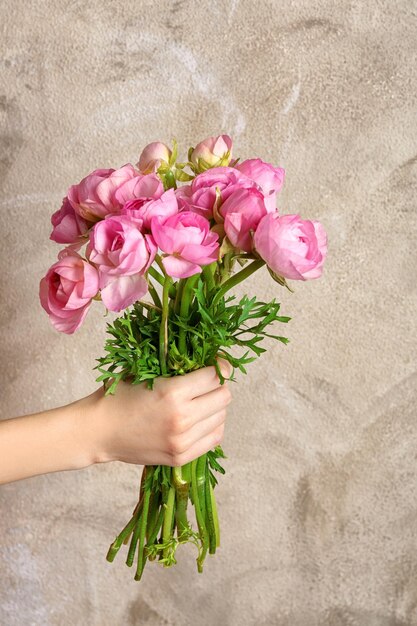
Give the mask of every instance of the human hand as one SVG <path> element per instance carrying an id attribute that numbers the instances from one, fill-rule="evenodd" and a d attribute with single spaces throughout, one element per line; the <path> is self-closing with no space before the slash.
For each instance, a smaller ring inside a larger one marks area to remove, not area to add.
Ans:
<path id="1" fill-rule="evenodd" d="M 86 399 L 90 404 L 90 408 L 93 419 L 92 427 L 96 437 L 96 454 L 94 462 L 120 461 L 137 464 L 181 466 L 210 450 L 220 443 L 223 439 L 227 405 L 231 402 L 231 393 L 227 382 L 221 385 L 214 366 L 208 366 L 184 375 L 169 378 L 159 377 L 155 379 L 153 390 L 148 389 L 145 383 L 134 385 L 124 382 L 119 383 L 114 395 L 104 395 L 104 390 L 100 388 Z M 228 378 L 232 371 L 230 363 L 220 358 L 218 362 L 223 375 Z"/>

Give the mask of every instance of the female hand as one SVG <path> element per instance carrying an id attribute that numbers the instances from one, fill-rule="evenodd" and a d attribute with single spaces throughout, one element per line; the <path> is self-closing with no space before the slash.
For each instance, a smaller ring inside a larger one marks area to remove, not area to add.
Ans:
<path id="1" fill-rule="evenodd" d="M 117 460 L 129 463 L 154 465 L 159 464 L 175 466 L 183 465 L 213 448 L 223 440 L 226 407 L 231 402 L 231 393 L 227 382 L 221 385 L 214 366 L 209 366 L 181 376 L 155 379 L 153 390 L 148 389 L 145 383 L 137 385 L 121 382 L 117 386 L 115 395 L 105 396 L 102 388 L 89 397 L 96 432 L 98 436 L 96 462 L 104 462 Z M 227 361 L 219 359 L 219 365 L 223 375 L 227 378 L 231 373 L 231 367 Z"/>

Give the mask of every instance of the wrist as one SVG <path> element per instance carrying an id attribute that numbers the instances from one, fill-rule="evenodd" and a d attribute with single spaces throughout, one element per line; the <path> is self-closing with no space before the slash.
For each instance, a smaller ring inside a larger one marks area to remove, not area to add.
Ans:
<path id="1" fill-rule="evenodd" d="M 82 438 L 80 445 L 82 449 L 82 455 L 87 462 L 86 465 L 90 465 L 118 460 L 112 449 L 115 438 L 113 424 L 112 413 L 110 406 L 114 400 L 114 396 L 105 396 L 105 392 L 103 387 L 99 387 L 96 391 L 77 402 L 78 406 L 75 412 L 78 416 Z"/>
<path id="2" fill-rule="evenodd" d="M 74 439 L 75 459 L 76 469 L 80 469 L 112 459 L 108 458 L 105 452 L 104 439 L 104 426 L 100 408 L 101 408 L 100 398 L 104 393 L 103 389 L 99 388 L 95 392 L 68 405 L 68 415 Z"/>

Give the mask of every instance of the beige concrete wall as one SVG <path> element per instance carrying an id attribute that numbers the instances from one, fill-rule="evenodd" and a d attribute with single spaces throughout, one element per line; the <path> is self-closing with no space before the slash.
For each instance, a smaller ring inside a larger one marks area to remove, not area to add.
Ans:
<path id="1" fill-rule="evenodd" d="M 261 297 L 279 297 L 284 313 L 293 317 L 287 328 L 289 346 L 276 345 L 235 388 L 224 441 L 228 471 L 217 490 L 222 528 L 222 546 L 214 558 L 207 558 L 204 575 L 197 575 L 192 547 L 182 548 L 178 566 L 167 571 L 151 562 L 140 585 L 120 558 L 111 566 L 104 559 L 109 542 L 126 521 L 134 503 L 141 468 L 119 464 L 34 478 L 0 488 L 0 625 L 5 626 L 221 625 L 226 626 L 417 626 L 417 522 L 416 319 L 417 151 L 416 70 L 417 4 L 413 1 L 227 1 L 197 2 L 13 0 L 0 3 L 1 235 L 1 411 L 3 418 L 61 405 L 95 389 L 94 359 L 101 355 L 106 323 L 98 306 L 73 338 L 54 332 L 38 302 L 38 281 L 55 258 L 57 247 L 49 241 L 50 217 L 69 185 L 93 169 L 135 162 L 141 147 L 151 140 L 178 138 L 183 149 L 208 135 L 228 131 L 234 138 L 237 157 L 259 156 L 287 168 L 287 179 L 280 205 L 282 210 L 320 219 L 329 233 L 329 257 L 322 280 L 294 285 L 295 295 L 280 289 L 263 274 L 247 287 Z"/>

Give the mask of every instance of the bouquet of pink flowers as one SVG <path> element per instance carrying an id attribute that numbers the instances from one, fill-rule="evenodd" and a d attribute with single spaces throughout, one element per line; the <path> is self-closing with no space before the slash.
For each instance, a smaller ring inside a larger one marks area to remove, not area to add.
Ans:
<path id="1" fill-rule="evenodd" d="M 142 152 L 137 167 L 127 164 L 118 169 L 98 169 L 70 188 L 60 208 L 51 218 L 53 228 L 51 239 L 66 246 L 40 283 L 40 300 L 56 330 L 71 334 L 80 327 L 93 301 L 101 301 L 107 310 L 124 313 L 108 326 L 104 357 L 98 359 L 99 381 L 103 381 L 107 394 L 114 394 L 120 379 L 136 384 L 146 381 L 151 390 L 155 377 L 180 375 L 213 364 L 223 385 L 225 380 L 216 361 L 219 356 L 246 374 L 245 366 L 266 350 L 258 344 L 267 336 L 287 344 L 288 338 L 268 332 L 274 322 L 287 323 L 291 318 L 279 315 L 280 304 L 274 300 L 266 303 L 245 295 L 238 301 L 228 291 L 265 265 L 273 280 L 292 291 L 285 279 L 304 280 L 320 277 L 327 252 L 327 234 L 318 220 L 303 220 L 298 214 L 280 215 L 276 206 L 276 197 L 283 184 L 284 170 L 256 158 L 243 161 L 232 159 L 232 139 L 226 135 L 208 138 L 189 150 L 186 162 L 177 162 L 177 143 L 173 141 L 173 150 L 159 142 L 148 144 Z M 131 567 L 137 554 L 136 580 L 140 580 L 146 561 L 156 559 L 166 566 L 176 563 L 176 549 L 180 543 L 193 542 L 198 548 L 197 566 L 200 573 L 207 552 L 214 554 L 219 544 L 219 524 L 214 491 L 217 481 L 215 472 L 225 473 L 219 459 L 226 457 L 218 444 L 214 449 L 187 464 L 159 465 L 148 465 L 143 468 L 139 500 L 128 523 L 108 549 L 107 560 L 112 561 L 123 544 L 130 543 L 126 562 Z M 197 529 L 190 523 L 187 513 L 189 501 L 194 507 Z"/>

